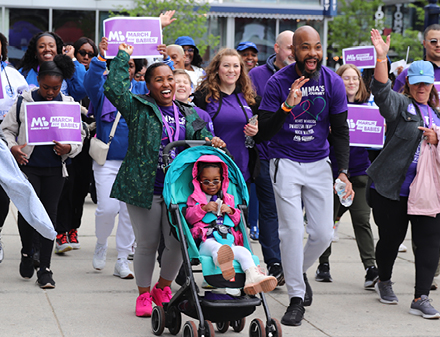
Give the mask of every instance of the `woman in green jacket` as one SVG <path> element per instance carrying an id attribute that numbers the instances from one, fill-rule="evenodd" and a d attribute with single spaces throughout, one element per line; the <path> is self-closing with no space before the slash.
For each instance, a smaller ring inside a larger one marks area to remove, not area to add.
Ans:
<path id="1" fill-rule="evenodd" d="M 119 47 L 119 52 L 112 62 L 109 74 L 104 87 L 105 94 L 126 120 L 129 130 L 129 141 L 128 150 L 113 186 L 111 196 L 126 203 L 135 235 L 137 245 L 134 261 L 134 271 L 139 292 L 136 304 L 136 316 L 151 316 L 153 300 L 159 307 L 165 302 L 169 302 L 172 296 L 170 286 L 172 281 L 176 276 L 182 262 L 179 244 L 171 234 L 166 216 L 166 208 L 162 195 L 164 176 L 162 154 L 163 148 L 171 141 L 186 139 L 212 140 L 213 146 L 222 147 L 226 145 L 219 137 L 212 138 L 212 134 L 205 128 L 211 121 L 209 115 L 200 115 L 189 105 L 173 100 L 175 89 L 173 73 L 170 67 L 162 63 L 155 63 L 146 70 L 145 79 L 149 91 L 148 95 L 134 95 L 129 91 L 130 85 L 128 70 L 128 61 L 133 51 L 133 47 L 123 43 Z M 161 263 L 160 279 L 151 290 L 151 280 L 154 268 L 156 252 L 160 241 L 161 233 L 163 233 L 165 245 Z M 176 155 L 177 148 L 170 155 Z M 176 129 L 177 119 L 179 123 Z"/>

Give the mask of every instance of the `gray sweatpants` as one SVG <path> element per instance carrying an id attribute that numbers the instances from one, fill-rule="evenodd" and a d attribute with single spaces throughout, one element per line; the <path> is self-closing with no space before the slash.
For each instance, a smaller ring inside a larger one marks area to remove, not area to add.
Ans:
<path id="1" fill-rule="evenodd" d="M 154 195 L 151 209 L 143 208 L 127 204 L 127 207 L 135 236 L 137 246 L 135 251 L 134 260 L 134 270 L 136 281 L 138 287 L 150 287 L 156 259 L 156 254 L 161 238 L 161 233 L 163 233 L 165 246 L 161 259 L 161 265 L 160 276 L 167 280 L 174 280 L 182 263 L 182 257 L 180 244 L 170 232 L 170 227 L 167 218 L 166 206 L 161 195 Z"/>
<path id="2" fill-rule="evenodd" d="M 304 298 L 305 286 L 303 275 L 326 249 L 332 240 L 333 232 L 333 178 L 329 159 L 325 158 L 316 162 L 308 163 L 295 162 L 288 159 L 279 159 L 277 170 L 275 166 L 275 158 L 270 161 L 270 173 L 273 185 L 279 221 L 279 233 L 282 264 L 289 298 L 296 297 Z M 303 246 L 304 230 L 302 204 L 304 204 L 307 214 L 308 224 L 306 230 L 308 234 L 307 244 Z"/>

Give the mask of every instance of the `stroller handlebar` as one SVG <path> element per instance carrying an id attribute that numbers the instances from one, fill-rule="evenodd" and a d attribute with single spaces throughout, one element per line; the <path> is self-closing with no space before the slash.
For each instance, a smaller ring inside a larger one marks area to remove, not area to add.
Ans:
<path id="1" fill-rule="evenodd" d="M 174 158 L 170 158 L 170 152 L 173 148 L 178 147 L 184 146 L 186 148 L 200 146 L 210 146 L 212 145 L 211 141 L 199 140 L 180 140 L 178 141 L 172 142 L 166 145 L 163 151 L 163 157 L 164 163 L 168 166 L 172 160 Z M 231 154 L 228 149 L 224 148 L 220 149 L 225 152 L 228 156 L 232 157 Z"/>

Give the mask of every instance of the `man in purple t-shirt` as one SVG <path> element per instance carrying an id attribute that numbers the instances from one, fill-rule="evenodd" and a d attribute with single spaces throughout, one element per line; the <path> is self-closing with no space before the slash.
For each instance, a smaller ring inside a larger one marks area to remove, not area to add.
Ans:
<path id="1" fill-rule="evenodd" d="M 269 169 L 268 142 L 263 142 L 257 145 L 260 158 L 260 173 L 255 180 L 256 192 L 259 202 L 259 213 L 258 217 L 259 235 L 259 240 L 265 262 L 267 266 L 268 275 L 276 277 L 279 286 L 284 285 L 284 276 L 282 268 L 280 248 L 280 242 L 278 234 L 278 219 L 275 200 Z M 274 47 L 275 53 L 268 57 L 266 64 L 254 68 L 249 72 L 249 76 L 256 91 L 258 96 L 263 96 L 265 86 L 270 77 L 282 68 L 290 64 L 294 61 L 291 50 L 291 46 L 294 33 L 290 29 L 280 33 L 277 38 Z"/>
<path id="2" fill-rule="evenodd" d="M 319 33 L 311 26 L 302 26 L 296 30 L 293 38 L 292 51 L 296 62 L 280 70 L 269 79 L 260 108 L 260 128 L 259 133 L 264 140 L 271 140 L 269 145 L 270 171 L 278 212 L 280 245 L 285 279 L 290 301 L 289 306 L 281 321 L 282 324 L 295 326 L 300 325 L 305 311 L 304 307 L 312 303 L 312 292 L 305 273 L 330 244 L 333 234 L 333 180 L 329 156 L 329 144 L 327 140 L 330 128 L 332 132 L 331 138 L 340 171 L 338 178 L 346 183 L 346 196 L 354 195 L 348 178 L 349 142 L 349 131 L 347 123 L 347 104 L 345 87 L 341 78 L 329 69 L 322 65 L 323 54 Z M 308 219 L 307 232 L 309 236 L 304 248 L 303 237 L 304 233 L 302 203 L 306 210 Z"/>

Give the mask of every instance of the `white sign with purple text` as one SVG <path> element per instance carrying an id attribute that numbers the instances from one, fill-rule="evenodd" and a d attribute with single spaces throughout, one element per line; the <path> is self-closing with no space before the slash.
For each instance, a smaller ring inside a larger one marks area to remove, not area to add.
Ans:
<path id="1" fill-rule="evenodd" d="M 82 144 L 81 131 L 82 123 L 80 105 L 75 102 L 49 102 L 34 102 L 24 103 L 26 130 L 26 140 L 28 145 L 54 145 L 53 140 L 57 141 L 61 143 L 70 144 Z"/>
<path id="2" fill-rule="evenodd" d="M 157 50 L 157 46 L 162 44 L 162 30 L 160 18 L 156 17 L 117 17 L 104 20 L 104 36 L 108 38 L 108 48 L 105 57 L 109 59 L 116 57 L 121 43 L 125 43 L 129 45 L 133 46 L 133 51 L 132 58 L 139 58 L 156 57 L 161 55 Z"/>
<path id="3" fill-rule="evenodd" d="M 360 69 L 365 68 L 374 68 L 376 63 L 376 54 L 374 46 L 361 46 L 357 47 L 347 48 L 342 50 L 343 56 L 343 64 L 352 64 Z"/>
<path id="4" fill-rule="evenodd" d="M 380 115 L 378 107 L 366 105 L 348 104 L 348 116 L 347 121 L 350 133 L 350 146 L 369 147 L 382 148 L 384 143 L 385 127 L 385 119 Z"/>

